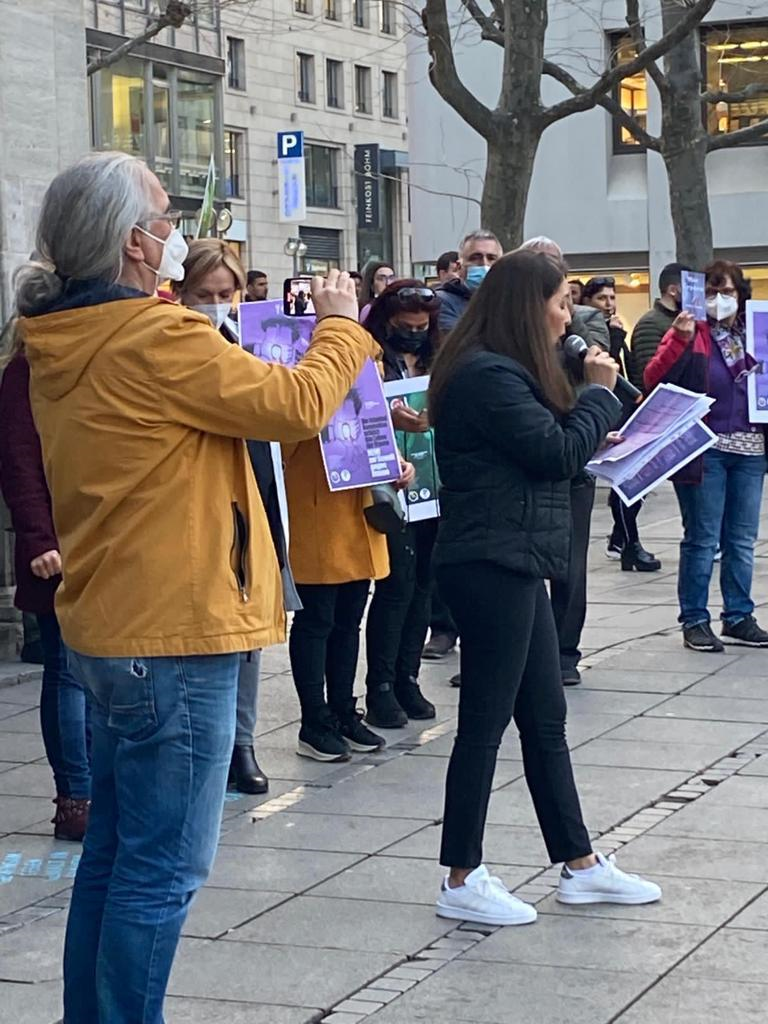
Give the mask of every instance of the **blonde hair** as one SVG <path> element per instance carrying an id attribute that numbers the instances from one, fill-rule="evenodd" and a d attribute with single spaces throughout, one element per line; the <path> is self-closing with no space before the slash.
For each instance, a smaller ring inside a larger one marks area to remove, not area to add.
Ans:
<path id="1" fill-rule="evenodd" d="M 194 288 L 210 273 L 224 266 L 233 274 L 237 287 L 240 291 L 244 291 L 246 284 L 246 274 L 245 269 L 233 250 L 224 240 L 216 238 L 195 239 L 189 243 L 189 252 L 184 264 L 185 276 L 182 281 L 174 284 L 174 291 L 179 294 Z"/>

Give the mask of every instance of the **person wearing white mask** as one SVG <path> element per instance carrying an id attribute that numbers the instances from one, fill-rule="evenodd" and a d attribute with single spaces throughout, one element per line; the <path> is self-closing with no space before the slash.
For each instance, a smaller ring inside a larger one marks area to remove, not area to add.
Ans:
<path id="1" fill-rule="evenodd" d="M 232 315 L 235 296 L 245 294 L 246 272 L 231 247 L 221 239 L 207 238 L 192 241 L 183 265 L 184 279 L 173 284 L 173 292 L 182 304 L 208 317 L 215 328 L 229 343 L 240 344 L 239 324 Z M 281 573 L 285 608 L 288 613 L 302 608 L 290 567 L 286 534 L 287 510 L 280 445 L 265 439 L 248 439 L 247 446 L 255 477 L 266 513 Z M 262 794 L 268 792 L 269 780 L 256 759 L 254 746 L 260 671 L 261 650 L 241 653 L 238 680 L 235 742 L 228 781 L 237 791 L 249 794 Z"/>
<path id="2" fill-rule="evenodd" d="M 722 652 L 725 644 L 768 648 L 768 633 L 755 621 L 751 589 L 766 462 L 764 427 L 750 422 L 747 390 L 749 374 L 756 368 L 755 360 L 746 352 L 744 310 L 751 291 L 739 265 L 719 259 L 706 269 L 706 321 L 697 323 L 690 311 L 681 311 L 643 374 L 648 391 L 664 380 L 715 398 L 707 423 L 717 436 L 717 443 L 673 478 L 683 521 L 684 535 L 681 545 L 678 590 L 684 645 L 696 651 Z M 711 628 L 707 597 L 718 545 L 722 547 L 720 581 L 723 605 L 721 638 Z"/>
<path id="3" fill-rule="evenodd" d="M 143 162 L 125 153 L 93 153 L 56 175 L 43 196 L 37 231 L 37 260 L 27 262 L 15 274 L 15 318 L 4 338 L 23 348 L 31 370 L 29 392 L 64 570 L 55 605 L 71 669 L 88 691 L 92 739 L 92 805 L 69 909 L 64 957 L 64 1020 L 69 1024 L 159 1024 L 176 947 L 191 901 L 210 871 L 217 843 L 234 739 L 240 655 L 284 640 L 285 616 L 278 560 L 243 438 L 252 435 L 293 442 L 315 438 L 337 410 L 367 360 L 379 351 L 369 334 L 356 323 L 357 305 L 353 281 L 337 271 L 313 280 L 312 291 L 319 322 L 300 368 L 270 366 L 220 337 L 208 317 L 157 296 L 158 281 L 182 279 L 187 249 L 162 184 Z"/>

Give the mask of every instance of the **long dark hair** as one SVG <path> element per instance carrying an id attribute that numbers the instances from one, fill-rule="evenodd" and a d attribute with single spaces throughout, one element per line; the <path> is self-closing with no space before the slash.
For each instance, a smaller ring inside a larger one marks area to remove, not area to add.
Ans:
<path id="1" fill-rule="evenodd" d="M 415 279 L 394 280 L 373 302 L 365 322 L 365 327 L 384 349 L 385 353 L 389 353 L 388 334 L 389 321 L 400 312 L 422 312 L 429 315 L 429 335 L 427 349 L 420 358 L 420 363 L 427 368 L 436 349 L 439 338 L 438 315 L 440 307 L 440 300 L 435 292 L 431 299 L 424 296 L 400 296 L 401 291 L 409 289 L 424 291 L 426 287 L 423 281 Z"/>
<path id="2" fill-rule="evenodd" d="M 391 263 L 382 261 L 380 262 L 369 262 L 363 269 L 362 280 L 359 299 L 359 304 L 361 309 L 366 305 L 372 302 L 375 297 L 373 291 L 374 277 L 379 270 L 385 267 L 392 267 Z"/>
<path id="3" fill-rule="evenodd" d="M 475 293 L 458 324 L 444 339 L 431 371 L 430 392 L 431 422 L 435 421 L 446 388 L 461 362 L 474 351 L 487 351 L 514 359 L 530 372 L 540 385 L 550 406 L 560 413 L 573 407 L 574 395 L 550 338 L 546 323 L 546 304 L 562 285 L 566 275 L 565 265 L 556 257 L 538 252 L 521 250 L 502 257 L 490 269 L 485 279 Z"/>

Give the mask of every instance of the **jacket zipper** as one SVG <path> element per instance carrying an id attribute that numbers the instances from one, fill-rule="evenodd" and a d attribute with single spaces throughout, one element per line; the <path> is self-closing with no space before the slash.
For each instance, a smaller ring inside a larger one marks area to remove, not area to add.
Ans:
<path id="1" fill-rule="evenodd" d="M 247 579 L 246 562 L 249 534 L 247 521 L 240 510 L 237 502 L 232 502 L 234 533 L 234 545 L 236 560 L 236 567 L 234 571 L 242 601 L 246 602 L 250 599 L 247 590 Z"/>

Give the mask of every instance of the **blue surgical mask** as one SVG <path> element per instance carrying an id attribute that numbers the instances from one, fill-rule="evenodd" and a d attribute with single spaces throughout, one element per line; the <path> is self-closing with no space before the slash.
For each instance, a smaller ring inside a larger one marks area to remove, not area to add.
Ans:
<path id="1" fill-rule="evenodd" d="M 478 266 L 472 266 L 468 267 L 465 281 L 467 288 L 473 291 L 477 289 L 483 281 L 488 273 L 489 267 L 484 265 Z"/>

